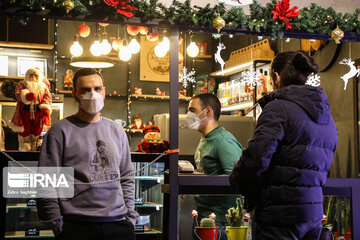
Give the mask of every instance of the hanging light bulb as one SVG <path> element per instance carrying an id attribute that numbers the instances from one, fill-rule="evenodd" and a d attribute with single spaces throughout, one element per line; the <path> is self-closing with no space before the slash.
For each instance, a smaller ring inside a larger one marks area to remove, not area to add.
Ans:
<path id="1" fill-rule="evenodd" d="M 170 43 L 169 39 L 165 36 L 163 37 L 163 41 L 162 41 L 167 52 L 168 50 L 169 52 L 170 47 Z"/>
<path id="2" fill-rule="evenodd" d="M 101 47 L 102 55 L 108 55 L 111 51 L 112 48 L 110 43 L 109 43 L 107 38 L 107 34 L 108 33 L 104 32 L 102 34 L 103 39 L 101 43 Z"/>
<path id="3" fill-rule="evenodd" d="M 130 48 L 129 45 L 125 45 L 127 46 L 123 46 L 119 52 L 119 56 L 120 60 L 124 61 L 125 62 L 130 60 L 132 56 L 132 53 Z"/>
<path id="4" fill-rule="evenodd" d="M 191 42 L 189 46 L 187 48 L 187 54 L 191 57 L 196 57 L 199 53 L 199 49 L 197 45 L 196 46 L 195 42 Z"/>
<path id="5" fill-rule="evenodd" d="M 130 42 L 129 44 L 129 48 L 130 48 L 132 54 L 137 54 L 140 50 L 140 45 L 136 40 L 134 37 Z"/>
<path id="6" fill-rule="evenodd" d="M 79 40 L 79 36 L 77 33 L 74 38 L 74 42 L 70 48 L 70 52 L 73 56 L 78 57 L 82 55 L 83 51 L 83 47 L 80 45 Z"/>
<path id="7" fill-rule="evenodd" d="M 160 58 L 164 57 L 167 53 L 166 47 L 163 42 L 159 42 L 157 46 L 156 46 L 154 50 L 155 54 L 158 58 Z"/>
<path id="8" fill-rule="evenodd" d="M 102 54 L 102 50 L 100 42 L 100 38 L 99 34 L 96 34 L 95 36 L 95 40 L 93 44 L 91 45 L 90 50 L 91 54 L 95 56 L 100 56 Z"/>

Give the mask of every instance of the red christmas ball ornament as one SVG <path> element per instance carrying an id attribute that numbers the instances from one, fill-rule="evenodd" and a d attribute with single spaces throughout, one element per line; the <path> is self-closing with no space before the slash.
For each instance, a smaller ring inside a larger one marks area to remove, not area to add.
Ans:
<path id="1" fill-rule="evenodd" d="M 127 25 L 127 30 L 128 34 L 132 36 L 136 36 L 139 32 L 140 30 L 139 26 L 131 25 Z"/>
<path id="2" fill-rule="evenodd" d="M 193 216 L 196 220 L 198 217 L 198 212 L 196 210 L 192 210 L 192 218 Z"/>
<path id="3" fill-rule="evenodd" d="M 79 36 L 83 37 L 84 38 L 88 37 L 90 34 L 90 27 L 88 25 L 84 24 L 80 25 L 78 28 L 78 32 Z"/>
<path id="4" fill-rule="evenodd" d="M 180 51 L 179 54 L 179 64 L 180 64 L 184 61 L 184 57 L 182 53 Z"/>
<path id="5" fill-rule="evenodd" d="M 112 44 L 112 48 L 116 51 L 120 51 L 123 46 L 123 40 L 119 38 L 118 38 L 114 40 L 113 40 Z"/>
<path id="6" fill-rule="evenodd" d="M 98 23 L 100 26 L 105 27 L 109 25 L 109 23 Z"/>
<path id="7" fill-rule="evenodd" d="M 148 33 L 149 29 L 148 27 L 143 26 L 139 26 L 139 31 L 141 35 L 146 35 Z"/>
<path id="8" fill-rule="evenodd" d="M 154 32 L 155 33 L 148 32 L 148 34 L 146 36 L 147 40 L 151 41 L 149 42 L 154 42 L 158 40 L 159 38 L 159 33 L 156 29 Z"/>

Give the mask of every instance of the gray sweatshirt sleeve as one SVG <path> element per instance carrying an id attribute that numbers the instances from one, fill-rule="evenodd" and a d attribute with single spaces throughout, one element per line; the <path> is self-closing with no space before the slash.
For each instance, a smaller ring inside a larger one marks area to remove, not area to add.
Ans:
<path id="1" fill-rule="evenodd" d="M 121 148 L 122 150 L 120 162 L 120 168 L 121 178 L 120 182 L 122 187 L 124 199 L 125 204 L 128 210 L 128 212 L 126 216 L 127 219 L 131 221 L 133 225 L 135 225 L 137 221 L 139 215 L 138 214 L 135 210 L 135 205 L 134 201 L 135 195 L 135 184 L 134 175 L 129 176 L 124 178 L 123 177 L 132 172 L 133 172 L 133 170 L 129 145 L 127 137 L 123 131 L 122 130 L 121 137 L 121 142 L 122 146 Z"/>
<path id="2" fill-rule="evenodd" d="M 39 198 L 37 201 L 37 208 L 40 221 L 45 223 L 48 227 L 52 229 L 55 235 L 58 235 L 62 230 L 63 221 L 60 210 L 59 204 L 59 200 L 54 198 Z M 43 142 L 38 163 L 39 167 L 53 166 L 57 167 L 61 166 L 61 162 L 63 151 L 63 144 L 61 140 L 59 140 L 57 136 L 60 136 L 60 134 L 55 134 L 50 131 L 45 135 Z"/>

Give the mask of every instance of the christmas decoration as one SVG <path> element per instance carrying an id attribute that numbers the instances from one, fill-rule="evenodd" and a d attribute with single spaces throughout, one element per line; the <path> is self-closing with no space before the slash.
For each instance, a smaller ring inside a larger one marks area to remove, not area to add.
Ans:
<path id="1" fill-rule="evenodd" d="M 130 18 L 131 17 L 132 17 L 135 15 L 131 12 L 129 11 L 133 10 L 137 10 L 137 8 L 129 5 L 127 3 L 131 0 L 104 0 L 105 3 L 113 7 L 118 10 L 117 11 L 118 13 Z"/>
<path id="2" fill-rule="evenodd" d="M 273 11 L 272 10 L 273 16 L 273 20 L 279 19 L 286 24 L 286 29 L 291 29 L 292 27 L 289 21 L 289 18 L 295 18 L 301 13 L 295 11 L 299 8 L 296 6 L 290 9 L 290 0 L 282 0 L 275 4 L 275 7 Z"/>
<path id="3" fill-rule="evenodd" d="M 123 46 L 123 40 L 119 38 L 118 38 L 112 41 L 112 48 L 116 51 L 120 51 Z"/>
<path id="4" fill-rule="evenodd" d="M 80 36 L 84 38 L 88 37 L 89 36 L 91 31 L 89 26 L 85 24 L 83 24 L 78 27 L 78 32 L 79 36 Z"/>
<path id="5" fill-rule="evenodd" d="M 159 32 L 156 30 L 152 31 L 154 32 L 148 31 L 148 32 L 146 36 L 146 39 L 150 41 L 150 42 L 154 42 L 158 40 L 159 36 Z"/>
<path id="6" fill-rule="evenodd" d="M 65 74 L 64 77 L 64 89 L 67 90 L 72 90 L 73 82 L 74 73 L 73 72 L 71 69 L 68 69 Z"/>
<path id="7" fill-rule="evenodd" d="M 225 49 L 226 49 L 225 45 L 222 43 L 220 41 L 217 47 L 217 51 L 214 56 L 215 60 L 215 62 L 219 63 L 221 65 L 222 75 L 225 75 L 223 74 L 223 70 L 225 63 L 225 62 L 221 57 L 221 56 L 220 52 Z"/>
<path id="8" fill-rule="evenodd" d="M 66 0 L 61 4 L 65 7 L 66 13 L 68 13 L 73 9 L 75 5 L 73 4 L 75 3 L 70 0 Z"/>
<path id="9" fill-rule="evenodd" d="M 195 72 L 196 71 L 190 71 L 188 74 L 188 71 L 186 67 L 184 65 L 182 72 L 182 74 L 179 74 L 179 82 L 183 81 L 183 87 L 185 88 L 187 87 L 189 82 L 194 83 L 195 81 L 195 76 L 194 78 Z"/>
<path id="10" fill-rule="evenodd" d="M 145 126 L 145 122 L 144 124 L 141 118 L 141 114 L 137 114 L 136 118 L 134 120 L 132 125 L 131 123 L 131 128 L 134 129 L 143 129 Z"/>
<path id="11" fill-rule="evenodd" d="M 144 26 L 139 26 L 139 31 L 141 35 L 147 35 L 147 33 L 149 30 L 149 28 Z"/>
<path id="12" fill-rule="evenodd" d="M 212 26 L 216 29 L 217 29 L 218 34 L 220 31 L 226 24 L 225 20 L 218 14 L 216 18 L 212 21 Z"/>
<path id="13" fill-rule="evenodd" d="M 131 25 L 127 25 L 127 33 L 132 36 L 136 36 L 139 32 L 140 30 L 139 26 Z"/>
<path id="14" fill-rule="evenodd" d="M 143 133 L 144 137 L 142 141 L 138 144 L 138 149 L 140 152 L 151 153 L 161 153 L 169 149 L 169 142 L 166 140 L 161 140 L 160 131 L 160 129 L 155 125 L 149 125 L 143 128 Z"/>
<path id="15" fill-rule="evenodd" d="M 136 85 L 134 88 L 134 91 L 137 96 L 138 95 L 142 95 L 142 89 L 137 87 Z"/>
<path id="16" fill-rule="evenodd" d="M 216 216 L 216 214 L 212 213 L 209 215 L 209 218 L 211 218 L 215 220 Z"/>
<path id="17" fill-rule="evenodd" d="M 320 76 L 317 74 L 312 73 L 311 76 L 310 74 L 305 84 L 308 85 L 316 87 L 320 86 Z"/>
<path id="18" fill-rule="evenodd" d="M 334 29 L 331 33 L 331 38 L 333 38 L 334 39 L 336 44 L 340 44 L 340 40 L 344 37 L 344 33 L 337 25 L 336 29 Z"/>
<path id="19" fill-rule="evenodd" d="M 196 210 L 192 210 L 192 217 L 196 219 L 198 218 L 198 212 Z"/>
<path id="20" fill-rule="evenodd" d="M 161 96 L 165 96 L 165 91 L 161 91 L 159 88 L 156 88 L 155 91 L 156 91 L 156 95 Z"/>
<path id="21" fill-rule="evenodd" d="M 18 132 L 19 146 L 19 150 L 22 151 L 37 150 L 37 140 L 41 134 L 43 127 L 51 125 L 50 117 L 51 111 L 51 95 L 49 89 L 49 82 L 38 69 L 31 68 L 27 70 L 24 80 L 19 82 L 15 90 L 15 95 L 17 102 L 17 106 L 9 126 L 13 131 Z"/>
<path id="22" fill-rule="evenodd" d="M 108 23 L 98 23 L 99 25 L 105 28 L 106 27 L 110 24 Z"/>
<path id="23" fill-rule="evenodd" d="M 344 82 L 344 90 L 346 90 L 348 82 L 348 80 L 352 78 L 356 75 L 359 76 L 360 74 L 360 69 L 357 69 L 355 65 L 355 62 L 350 59 L 351 58 L 347 59 L 345 58 L 339 62 L 339 64 L 348 65 L 350 67 L 350 71 L 341 77 L 341 78 Z"/>
<path id="24" fill-rule="evenodd" d="M 259 80 L 259 79 L 261 75 L 260 73 L 255 72 L 253 66 L 250 66 L 250 68 L 248 70 L 241 73 L 241 78 L 240 83 L 241 83 L 248 86 L 249 89 L 252 90 L 256 87 L 254 86 L 260 85 L 261 83 Z"/>

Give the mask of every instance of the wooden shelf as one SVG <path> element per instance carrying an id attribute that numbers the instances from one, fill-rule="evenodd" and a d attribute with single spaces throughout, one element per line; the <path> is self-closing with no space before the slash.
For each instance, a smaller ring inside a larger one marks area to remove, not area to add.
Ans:
<path id="1" fill-rule="evenodd" d="M 15 42 L 0 41 L 0 47 L 4 47 L 19 48 L 34 49 L 51 50 L 54 48 L 54 45 L 46 44 L 33 43 Z"/>
<path id="2" fill-rule="evenodd" d="M 25 203 L 8 203 L 7 205 L 6 203 L 6 208 L 9 209 L 32 209 L 37 207 L 35 206 L 27 206 L 27 204 Z"/>
<path id="3" fill-rule="evenodd" d="M 158 210 L 162 207 L 164 206 L 161 204 L 154 203 L 150 202 L 145 202 L 145 203 L 137 205 L 136 203 L 135 206 L 135 207 L 140 208 L 156 208 Z"/>
<path id="4" fill-rule="evenodd" d="M 142 95 L 134 94 L 129 95 L 133 98 L 140 99 L 144 99 L 142 100 L 149 99 L 166 100 L 170 99 L 170 96 L 151 95 L 147 94 L 140 94 Z M 183 100 L 190 101 L 191 99 L 191 97 L 185 97 L 179 96 L 179 100 Z"/>
<path id="5" fill-rule="evenodd" d="M 151 231 L 137 232 L 135 232 L 136 235 L 140 234 L 138 235 L 153 234 L 162 234 L 162 232 L 158 230 L 154 229 L 149 230 Z"/>
<path id="6" fill-rule="evenodd" d="M 241 110 L 249 108 L 253 106 L 253 101 L 246 101 L 236 104 L 231 105 L 224 107 L 221 108 L 221 112 L 225 112 L 232 111 Z"/>

